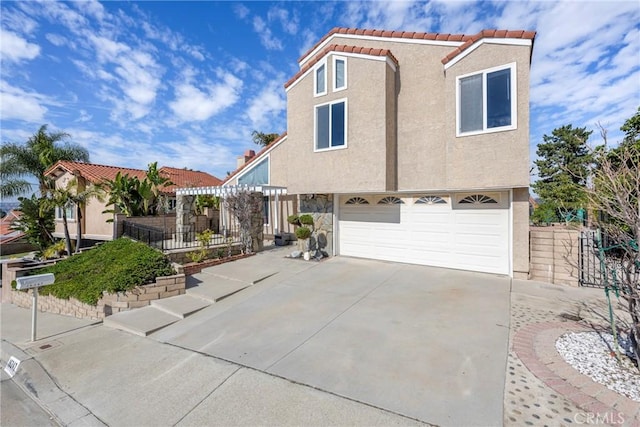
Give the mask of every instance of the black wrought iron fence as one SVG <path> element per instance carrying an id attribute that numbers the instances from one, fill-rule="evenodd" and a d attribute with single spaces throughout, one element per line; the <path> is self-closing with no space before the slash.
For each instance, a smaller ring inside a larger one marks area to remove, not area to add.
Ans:
<path id="1" fill-rule="evenodd" d="M 198 239 L 198 235 L 206 230 L 192 230 L 185 232 L 165 231 L 161 229 L 125 221 L 123 223 L 123 235 L 131 238 L 163 251 L 187 248 L 193 248 L 200 247 L 201 243 Z M 217 233 L 212 234 L 208 242 L 205 246 L 209 247 L 229 244 L 233 244 L 241 242 L 240 230 L 236 227 L 231 228 L 222 229 Z"/>
<path id="2" fill-rule="evenodd" d="M 580 286 L 593 287 L 603 287 L 620 282 L 625 267 L 622 264 L 622 251 L 614 244 L 612 239 L 596 230 L 586 230 L 581 232 L 579 239 L 579 282 Z M 640 268 L 638 265 L 630 267 L 636 269 Z"/>

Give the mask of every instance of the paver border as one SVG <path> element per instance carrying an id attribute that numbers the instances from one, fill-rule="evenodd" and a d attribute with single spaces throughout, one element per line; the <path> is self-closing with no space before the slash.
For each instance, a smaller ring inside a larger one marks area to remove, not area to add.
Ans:
<path id="1" fill-rule="evenodd" d="M 514 334 L 512 347 L 518 357 L 530 371 L 546 385 L 573 402 L 587 413 L 603 416 L 607 415 L 609 420 L 629 426 L 640 427 L 640 403 L 634 401 L 627 397 L 613 391 L 582 374 L 566 362 L 554 347 L 557 339 L 568 332 L 587 332 L 595 329 L 572 322 L 543 322 L 525 325 Z"/>

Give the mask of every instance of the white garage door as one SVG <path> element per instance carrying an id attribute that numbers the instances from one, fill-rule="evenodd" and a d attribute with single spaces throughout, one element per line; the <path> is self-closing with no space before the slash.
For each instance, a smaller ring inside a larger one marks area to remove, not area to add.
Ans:
<path id="1" fill-rule="evenodd" d="M 436 195 L 387 195 L 373 196 L 369 195 L 341 196 L 339 211 L 339 253 L 343 255 L 501 274 L 509 274 L 509 202 L 507 193 Z"/>

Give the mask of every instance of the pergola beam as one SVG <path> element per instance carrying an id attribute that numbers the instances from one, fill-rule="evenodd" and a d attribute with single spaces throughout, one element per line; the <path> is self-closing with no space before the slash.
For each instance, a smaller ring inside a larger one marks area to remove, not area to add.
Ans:
<path id="1" fill-rule="evenodd" d="M 211 195 L 219 197 L 223 197 L 227 195 L 235 194 L 246 191 L 251 192 L 259 192 L 266 196 L 287 195 L 287 187 L 281 187 L 262 185 L 231 185 L 229 186 L 192 187 L 186 188 L 180 188 L 176 189 L 176 196 L 199 195 Z"/>

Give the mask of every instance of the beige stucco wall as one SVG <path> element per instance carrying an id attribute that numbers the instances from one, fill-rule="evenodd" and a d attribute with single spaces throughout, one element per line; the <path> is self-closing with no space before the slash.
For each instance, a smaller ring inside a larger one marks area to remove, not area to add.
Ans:
<path id="1" fill-rule="evenodd" d="M 529 193 L 528 188 L 518 188 L 513 190 L 512 211 L 513 218 L 512 225 L 513 257 L 513 277 L 520 279 L 527 279 L 530 267 L 529 256 Z"/>
<path id="2" fill-rule="evenodd" d="M 314 98 L 313 93 L 314 75 L 312 71 L 300 79 L 287 93 L 288 142 L 286 141 L 288 179 L 286 184 L 290 193 L 328 193 L 346 191 L 383 191 L 387 189 L 387 138 L 387 89 L 389 85 L 395 86 L 394 73 L 388 73 L 389 66 L 386 62 L 356 57 L 347 57 L 347 89 L 336 92 L 332 92 L 333 66 L 332 55 L 327 55 L 327 68 L 328 94 Z M 347 147 L 319 152 L 314 152 L 314 106 L 343 98 L 347 98 Z"/>
<path id="3" fill-rule="evenodd" d="M 86 204 L 81 220 L 83 221 L 82 226 L 82 230 L 83 238 L 95 240 L 110 240 L 113 236 L 113 224 L 105 222 L 114 215 L 110 214 L 101 213 L 108 208 L 105 203 L 95 198 L 91 198 Z M 74 177 L 71 173 L 67 172 L 56 179 L 56 188 L 65 188 Z M 54 236 L 59 237 L 64 237 L 64 228 L 62 219 L 56 219 L 55 224 Z M 68 221 L 68 227 L 71 238 L 75 239 L 77 232 L 77 218 Z M 78 187 L 80 191 L 84 190 L 87 184 L 83 178 L 79 176 L 78 181 Z"/>
<path id="4" fill-rule="evenodd" d="M 447 188 L 458 188 L 525 187 L 529 185 L 529 64 L 530 47 L 526 46 L 508 46 L 485 43 L 446 71 L 445 111 L 450 120 L 446 120 L 445 139 L 442 143 L 446 146 Z M 517 129 L 471 136 L 456 137 L 456 77 L 462 75 L 516 62 L 517 78 Z"/>
<path id="5" fill-rule="evenodd" d="M 483 44 L 445 71 L 440 60 L 454 49 L 450 46 L 427 45 L 377 40 L 357 40 L 335 37 L 331 43 L 377 48 L 388 48 L 398 60 L 399 66 L 392 79 L 386 76 L 384 86 L 376 71 L 379 62 L 348 57 L 348 90 L 322 96 L 313 98 L 313 72 L 300 80 L 288 94 L 288 112 L 289 150 L 308 164 L 330 164 L 327 171 L 336 173 L 330 183 L 331 175 L 297 179 L 296 191 L 303 193 L 330 191 L 341 192 L 374 191 L 381 189 L 372 176 L 381 162 L 373 157 L 386 155 L 385 190 L 457 190 L 475 188 L 511 188 L 529 186 L 529 174 L 529 46 Z M 474 136 L 456 137 L 456 76 L 512 63 L 517 63 L 517 129 Z M 349 97 L 349 148 L 335 152 L 313 153 L 313 106 L 330 99 Z M 379 135 L 381 107 L 386 106 L 384 119 L 387 144 L 384 150 L 374 143 L 369 143 L 367 156 L 355 150 L 361 146 L 354 142 L 368 140 L 373 135 Z M 327 57 L 328 79 L 332 79 L 331 54 Z M 385 101 L 381 100 L 377 89 L 386 87 Z M 293 170 L 303 172 L 305 167 L 293 166 Z M 349 179 L 343 179 L 345 170 L 349 170 Z"/>

